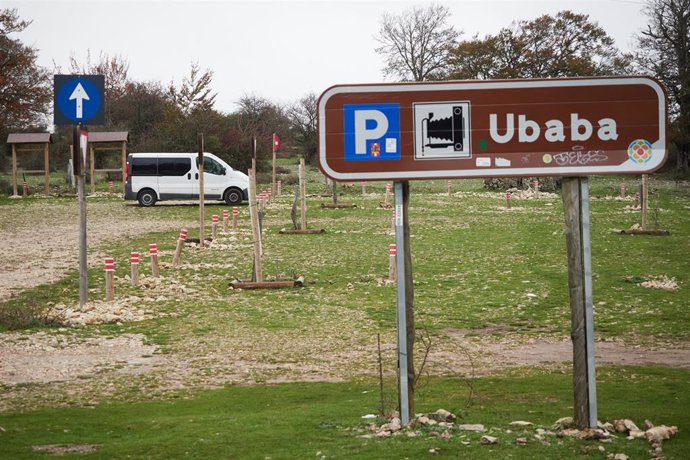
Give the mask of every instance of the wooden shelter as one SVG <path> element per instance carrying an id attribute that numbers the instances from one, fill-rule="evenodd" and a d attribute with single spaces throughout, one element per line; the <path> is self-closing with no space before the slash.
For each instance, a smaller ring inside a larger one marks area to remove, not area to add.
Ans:
<path id="1" fill-rule="evenodd" d="M 88 132 L 88 142 L 90 149 L 90 193 L 95 193 L 95 172 L 121 172 L 123 185 L 122 189 L 124 193 L 127 151 L 128 135 L 127 131 L 120 132 Z M 96 152 L 107 152 L 110 151 L 121 152 L 121 169 L 117 168 L 113 169 L 95 169 L 95 156 Z"/>
<path id="2" fill-rule="evenodd" d="M 47 196 L 50 192 L 49 161 L 49 144 L 53 142 L 53 138 L 51 133 L 10 133 L 7 140 L 7 144 L 11 145 L 12 159 L 12 176 L 13 194 L 18 196 L 17 179 L 17 153 L 44 151 L 44 170 L 24 170 L 25 173 L 32 174 L 43 173 L 45 178 L 45 193 Z"/>

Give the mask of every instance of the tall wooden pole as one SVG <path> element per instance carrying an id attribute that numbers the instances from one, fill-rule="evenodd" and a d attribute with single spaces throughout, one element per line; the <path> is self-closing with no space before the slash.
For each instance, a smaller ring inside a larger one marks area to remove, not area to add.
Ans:
<path id="1" fill-rule="evenodd" d="M 261 262 L 261 235 L 258 212 L 257 206 L 256 187 L 256 176 L 254 168 L 249 170 L 249 198 L 250 216 L 252 228 L 252 232 L 254 260 L 254 278 L 256 282 L 263 282 L 263 278 Z"/>
<path id="2" fill-rule="evenodd" d="M 204 179 L 204 144 L 203 133 L 198 133 L 197 139 L 198 143 L 198 152 L 199 186 L 199 200 L 200 244 L 201 249 L 205 247 L 205 224 Z"/>
<path id="3" fill-rule="evenodd" d="M 642 194 L 641 217 L 641 226 L 643 229 L 648 227 L 648 196 L 649 182 L 647 174 L 642 174 Z"/>
<path id="4" fill-rule="evenodd" d="M 594 356 L 593 306 L 591 276 L 591 253 L 589 219 L 589 195 L 587 178 L 570 177 L 563 179 L 562 188 L 564 207 L 568 269 L 568 278 L 571 313 L 571 337 L 573 344 L 574 418 L 577 428 L 597 428 L 597 412 Z"/>
<path id="5" fill-rule="evenodd" d="M 276 176 L 276 158 L 275 143 L 276 145 L 275 137 L 276 133 L 273 133 L 272 136 L 272 189 L 272 194 L 277 197 Z"/>
<path id="6" fill-rule="evenodd" d="M 17 162 L 16 145 L 12 143 L 12 179 L 13 191 L 13 195 L 16 196 L 18 195 L 17 182 Z"/>
<path id="7" fill-rule="evenodd" d="M 304 158 L 300 158 L 299 171 L 300 204 L 301 212 L 301 230 L 307 230 L 306 211 L 306 171 Z"/>
<path id="8" fill-rule="evenodd" d="M 121 150 L 122 172 L 122 187 L 123 193 L 125 192 L 125 188 L 126 164 L 126 143 L 127 142 L 123 141 L 121 146 Z"/>
<path id="9" fill-rule="evenodd" d="M 44 162 L 45 184 L 45 195 L 50 195 L 50 184 L 49 161 L 49 145 L 47 142 L 44 147 Z"/>

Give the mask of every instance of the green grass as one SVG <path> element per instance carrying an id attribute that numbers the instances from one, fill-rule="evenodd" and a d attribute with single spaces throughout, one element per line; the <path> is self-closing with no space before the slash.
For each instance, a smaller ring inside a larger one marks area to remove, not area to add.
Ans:
<path id="1" fill-rule="evenodd" d="M 88 458 L 247 458 L 251 459 L 336 458 L 378 459 L 383 458 L 426 458 L 430 448 L 440 448 L 439 458 L 498 458 L 583 458 L 583 452 L 590 448 L 587 458 L 605 458 L 596 448 L 602 444 L 608 453 L 625 453 L 632 458 L 648 458 L 650 447 L 644 440 L 630 441 L 619 435 L 610 444 L 549 436 L 550 445 L 544 445 L 533 437 L 536 427 L 550 428 L 555 420 L 571 413 L 570 375 L 561 373 L 518 372 L 509 376 L 471 380 L 472 395 L 466 382 L 455 379 L 432 379 L 417 392 L 417 412 L 431 412 L 443 407 L 460 416 L 458 423 L 483 423 L 500 442 L 490 447 L 479 443 L 480 434 L 456 431 L 448 441 L 429 436 L 429 429 L 419 429 L 417 438 L 400 437 L 381 439 L 367 439 L 358 437 L 367 433 L 362 415 L 377 412 L 379 395 L 374 382 L 330 384 L 287 384 L 268 386 L 236 387 L 197 393 L 184 399 L 130 404 L 108 404 L 85 408 L 54 409 L 0 415 L 0 456 L 4 458 L 44 458 L 43 454 L 33 453 L 30 446 L 50 444 L 101 444 L 102 448 L 97 453 L 77 456 Z M 682 459 L 690 449 L 690 438 L 683 428 L 690 425 L 690 382 L 690 372 L 660 368 L 636 368 L 614 367 L 599 370 L 599 412 L 601 421 L 628 417 L 640 424 L 653 413 L 655 424 L 673 423 L 681 426 L 680 434 L 663 444 L 668 459 Z M 531 428 L 517 428 L 508 426 L 514 420 L 525 420 L 536 424 Z M 528 437 L 528 446 L 516 446 L 515 439 Z"/>
<path id="2" fill-rule="evenodd" d="M 173 315 L 134 323 L 103 325 L 67 331 L 50 330 L 53 334 L 114 335 L 139 332 L 167 354 L 191 357 L 188 348 L 202 344 L 208 350 L 223 350 L 258 364 L 305 362 L 309 365 L 327 367 L 319 351 L 334 354 L 361 345 L 369 355 L 353 362 L 349 382 L 336 384 L 291 384 L 232 387 L 214 391 L 155 392 L 161 376 L 123 378 L 115 382 L 116 390 L 100 392 L 100 379 L 86 398 L 76 398 L 62 387 L 51 400 L 71 408 L 0 413 L 0 458 L 45 457 L 29 449 L 34 444 L 77 443 L 104 444 L 91 458 L 321 458 L 416 458 L 428 456 L 430 447 L 440 447 L 440 458 L 605 458 L 597 449 L 582 453 L 590 443 L 556 438 L 549 447 L 533 441 L 521 448 L 513 442 L 522 432 L 505 433 L 511 420 L 526 419 L 544 427 L 573 412 L 570 375 L 528 368 L 474 381 L 470 407 L 466 380 L 436 377 L 417 391 L 418 412 L 442 407 L 463 415 L 463 421 L 495 427 L 501 442 L 494 446 L 479 446 L 477 435 L 455 436 L 448 441 L 431 438 L 360 439 L 361 415 L 378 411 L 376 383 L 357 380 L 363 368 L 374 364 L 376 334 L 394 344 L 395 318 L 395 288 L 382 285 L 388 273 L 391 209 L 380 209 L 385 183 L 369 183 L 364 197 L 359 184 L 339 187 L 341 201 L 355 201 L 357 209 L 323 210 L 327 197 L 309 197 L 308 227 L 326 229 L 325 235 L 278 235 L 278 229 L 291 226 L 292 187 L 283 185 L 283 196 L 266 211 L 263 266 L 266 276 L 304 275 L 307 285 L 301 289 L 274 291 L 231 291 L 227 284 L 235 277 L 248 279 L 252 268 L 246 204 L 241 207 L 241 229 L 235 238 L 221 234 L 222 249 L 184 250 L 181 268 L 162 270 L 167 283 L 194 288 L 197 294 L 168 296 L 164 301 L 138 301 L 146 308 Z M 480 180 L 454 181 L 455 197 L 446 197 L 446 181 L 413 182 L 410 213 L 417 328 L 429 331 L 435 344 L 446 345 L 446 329 L 462 329 L 478 335 L 486 328 L 498 326 L 496 333 L 510 338 L 569 337 L 570 327 L 562 199 L 513 200 L 513 209 L 506 212 L 503 194 L 483 192 Z M 687 344 L 690 338 L 688 283 L 690 279 L 690 185 L 659 178 L 652 180 L 651 209 L 659 208 L 659 225 L 672 233 L 667 237 L 616 235 L 609 230 L 628 227 L 639 220 L 639 213 L 625 210 L 631 203 L 602 198 L 617 195 L 622 180 L 630 191 L 636 186 L 632 178 L 590 178 L 595 332 L 600 340 L 623 340 L 629 344 Z M 689 449 L 690 371 L 672 369 L 607 367 L 598 369 L 599 419 L 630 418 L 680 426 L 681 433 L 663 446 L 668 458 L 685 458 Z M 116 296 L 157 296 L 146 288 L 131 286 L 121 279 L 130 271 L 126 262 L 132 249 L 142 253 L 142 273 L 148 274 L 147 244 L 157 241 L 163 262 L 171 261 L 177 230 L 139 235 L 91 249 L 88 257 L 106 253 L 117 258 Z M 198 221 L 198 207 L 161 204 L 146 210 L 115 197 L 89 198 L 112 211 L 114 226 L 119 215 L 134 219 Z M 79 299 L 75 272 L 58 281 L 33 288 L 0 305 L 4 311 L 55 301 L 75 304 Z M 29 407 L 41 406 L 41 392 L 51 392 L 50 384 L 1 388 Z M 607 452 L 625 452 L 633 458 L 648 458 L 648 444 L 620 439 L 605 445 Z M 34 204 L 76 204 L 74 197 L 29 199 L 0 198 L 0 205 L 23 206 L 29 215 Z M 663 275 L 677 279 L 679 290 L 646 289 L 633 281 Z M 89 269 L 90 298 L 104 298 L 104 282 L 102 268 Z M 321 176 L 310 170 L 309 194 L 317 195 L 327 191 Z M 205 207 L 208 218 L 228 207 L 212 202 Z M 255 370 L 254 382 L 265 382 L 276 375 Z M 393 407 L 395 388 L 387 388 L 388 406 Z M 0 220 L 0 229 L 11 230 L 12 222 Z M 198 237 L 198 228 L 190 224 L 190 237 Z M 96 407 L 78 408 L 87 401 L 95 401 Z"/>

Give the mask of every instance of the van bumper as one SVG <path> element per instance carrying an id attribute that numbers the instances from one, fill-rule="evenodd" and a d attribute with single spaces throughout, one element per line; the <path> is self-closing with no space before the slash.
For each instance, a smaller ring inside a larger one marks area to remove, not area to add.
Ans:
<path id="1" fill-rule="evenodd" d="M 133 191 L 131 182 L 127 182 L 126 184 L 125 182 L 125 190 L 123 198 L 126 200 L 136 200 L 136 195 Z"/>

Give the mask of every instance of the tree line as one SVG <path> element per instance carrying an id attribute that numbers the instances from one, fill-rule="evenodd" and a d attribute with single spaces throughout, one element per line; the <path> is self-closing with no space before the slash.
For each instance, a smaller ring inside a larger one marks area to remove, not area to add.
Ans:
<path id="1" fill-rule="evenodd" d="M 591 20 L 588 15 L 562 11 L 553 16 L 547 14 L 531 20 L 517 21 L 493 34 L 460 40 L 461 33 L 450 24 L 450 11 L 448 7 L 436 4 L 425 7 L 415 7 L 398 15 L 384 14 L 377 37 L 380 46 L 376 50 L 384 60 L 383 74 L 400 81 L 426 81 L 456 79 L 492 79 L 541 78 L 641 74 L 651 75 L 663 82 L 669 94 L 669 133 L 671 160 L 667 164 L 687 174 L 690 170 L 690 0 L 647 0 L 643 11 L 648 21 L 646 27 L 635 36 L 636 50 L 625 54 L 615 47 L 614 41 L 599 24 Z"/>
<path id="2" fill-rule="evenodd" d="M 423 81 L 457 79 L 553 78 L 558 77 L 635 74 L 653 75 L 664 83 L 669 92 L 670 116 L 669 136 L 673 160 L 669 164 L 686 173 L 690 171 L 690 0 L 648 0 L 644 12 L 648 19 L 647 27 L 636 35 L 637 49 L 628 53 L 621 52 L 603 28 L 586 15 L 567 11 L 513 23 L 492 34 L 461 39 L 462 33 L 450 24 L 450 11 L 446 6 L 434 4 L 424 7 L 414 7 L 398 15 L 383 14 L 377 38 L 385 76 L 400 81 Z M 129 77 L 129 64 L 125 57 L 101 54 L 92 62 L 90 54 L 83 64 L 72 58 L 66 73 L 106 75 L 105 101 L 106 124 L 91 130 L 127 130 L 130 135 L 129 151 L 196 151 L 196 132 L 204 132 L 206 149 L 216 153 L 235 167 L 245 169 L 250 165 L 253 139 L 257 138 L 258 160 L 268 159 L 271 151 L 271 132 L 279 132 L 286 152 L 304 156 L 311 163 L 315 162 L 317 147 L 317 95 L 309 94 L 290 104 L 281 105 L 259 96 L 247 93 L 237 101 L 238 110 L 225 114 L 214 109 L 216 94 L 212 91 L 213 72 L 194 63 L 180 84 L 135 81 Z M 37 65 L 37 51 L 11 36 L 30 26 L 31 22 L 20 18 L 16 9 L 0 9 L 0 139 L 6 140 L 8 132 L 45 131 L 50 123 L 52 92 L 51 72 Z M 52 151 L 57 160 L 67 157 L 70 135 L 67 129 L 58 127 Z"/>

